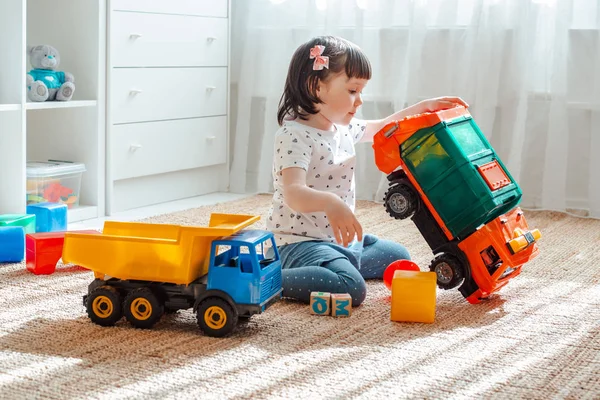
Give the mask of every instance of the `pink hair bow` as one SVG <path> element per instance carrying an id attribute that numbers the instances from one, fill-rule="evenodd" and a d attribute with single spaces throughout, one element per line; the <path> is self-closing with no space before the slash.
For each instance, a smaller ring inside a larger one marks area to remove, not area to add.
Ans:
<path id="1" fill-rule="evenodd" d="M 321 70 L 324 68 L 329 68 L 329 56 L 322 56 L 326 46 L 320 45 L 315 45 L 310 51 L 310 59 L 314 59 L 313 70 Z"/>

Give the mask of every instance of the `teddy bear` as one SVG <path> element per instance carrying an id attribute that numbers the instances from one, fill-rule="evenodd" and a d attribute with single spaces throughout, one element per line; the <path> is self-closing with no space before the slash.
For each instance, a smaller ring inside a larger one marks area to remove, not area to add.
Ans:
<path id="1" fill-rule="evenodd" d="M 34 68 L 27 73 L 27 93 L 30 100 L 36 102 L 43 102 L 48 100 L 67 101 L 71 100 L 75 89 L 74 78 L 72 73 L 56 70 L 60 63 L 60 54 L 55 48 L 49 45 L 38 45 L 36 46 L 28 46 L 28 53 L 31 65 Z"/>

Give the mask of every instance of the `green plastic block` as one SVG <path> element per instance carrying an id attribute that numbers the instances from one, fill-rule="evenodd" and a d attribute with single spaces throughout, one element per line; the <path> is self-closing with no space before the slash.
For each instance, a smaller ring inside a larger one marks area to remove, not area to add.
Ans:
<path id="1" fill-rule="evenodd" d="M 0 227 L 15 226 L 19 226 L 23 227 L 25 234 L 31 233 L 35 233 L 36 221 L 36 216 L 27 214 L 5 214 L 0 216 Z"/>

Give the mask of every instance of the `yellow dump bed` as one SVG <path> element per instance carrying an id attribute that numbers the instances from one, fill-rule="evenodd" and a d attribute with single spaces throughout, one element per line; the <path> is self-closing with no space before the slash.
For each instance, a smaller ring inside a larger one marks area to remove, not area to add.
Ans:
<path id="1" fill-rule="evenodd" d="M 208 227 L 190 227 L 175 225 L 106 221 L 102 234 L 66 233 L 62 256 L 63 262 L 76 264 L 94 271 L 96 277 L 103 279 L 105 275 L 125 280 L 139 280 L 180 284 L 187 284 L 207 273 L 210 259 L 210 247 L 213 240 L 231 235 L 259 220 L 259 216 L 228 214 L 212 214 Z"/>

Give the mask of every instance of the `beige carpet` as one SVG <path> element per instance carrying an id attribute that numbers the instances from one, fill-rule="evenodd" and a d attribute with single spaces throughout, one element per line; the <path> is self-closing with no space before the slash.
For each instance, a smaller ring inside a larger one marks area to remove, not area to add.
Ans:
<path id="1" fill-rule="evenodd" d="M 453 398 L 600 399 L 600 221 L 581 219 L 551 212 L 527 212 L 530 226 L 542 229 L 541 256 L 526 266 L 522 274 L 501 291 L 500 295 L 481 305 L 469 305 L 457 291 L 438 291 L 436 320 L 433 325 L 389 322 L 389 292 L 381 282 L 370 282 L 367 300 L 349 319 L 310 316 L 306 306 L 284 300 L 236 330 L 231 337 L 220 339 L 205 337 L 198 330 L 191 310 L 164 317 L 153 330 L 137 330 L 122 322 L 110 329 L 91 324 L 80 300 L 92 278 L 91 272 L 64 268 L 49 276 L 35 276 L 26 271 L 23 264 L 0 265 L 0 397 L 8 399 L 29 398 L 59 399 L 74 398 L 354 398 Z M 422 269 L 427 268 L 432 254 L 411 221 L 390 220 L 379 203 L 358 202 L 358 215 L 366 231 L 405 243 Z M 269 196 L 258 196 L 244 200 L 157 217 L 152 222 L 191 224 L 206 224 L 210 212 L 255 213 L 263 215 L 268 211 Z"/>

